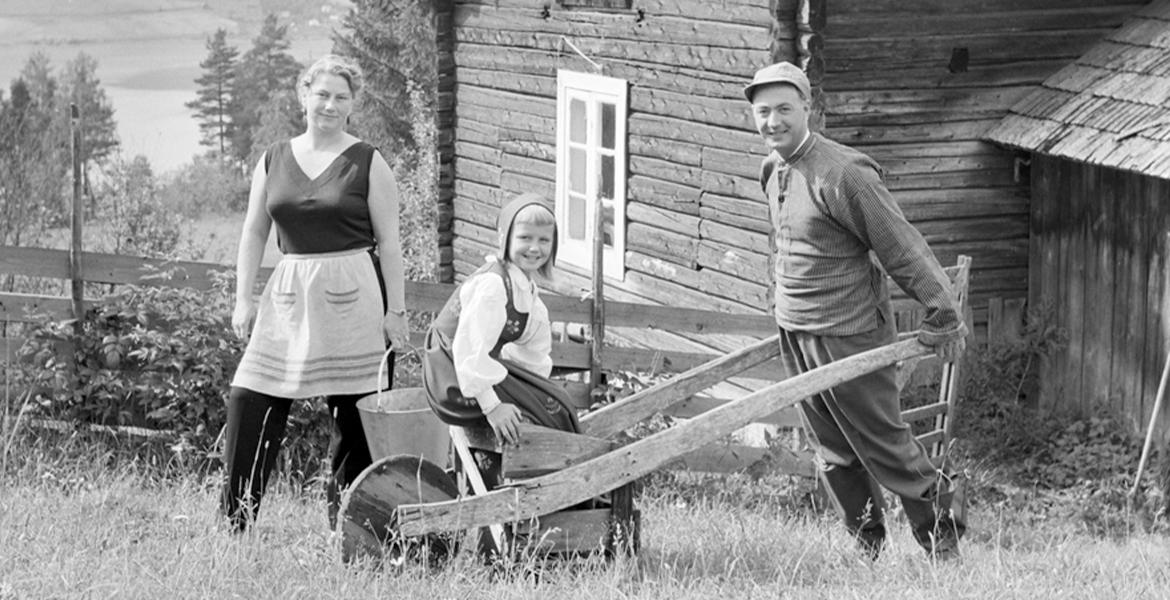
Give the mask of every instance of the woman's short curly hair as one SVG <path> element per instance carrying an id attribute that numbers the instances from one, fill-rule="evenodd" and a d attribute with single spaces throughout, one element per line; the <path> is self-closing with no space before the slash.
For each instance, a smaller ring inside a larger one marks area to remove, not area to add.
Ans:
<path id="1" fill-rule="evenodd" d="M 324 74 L 331 74 L 339 76 L 346 80 L 352 94 L 357 95 L 364 83 L 364 77 L 360 66 L 351 58 L 335 54 L 326 54 L 316 61 L 303 72 L 297 81 L 298 91 L 308 90 L 316 79 Z"/>

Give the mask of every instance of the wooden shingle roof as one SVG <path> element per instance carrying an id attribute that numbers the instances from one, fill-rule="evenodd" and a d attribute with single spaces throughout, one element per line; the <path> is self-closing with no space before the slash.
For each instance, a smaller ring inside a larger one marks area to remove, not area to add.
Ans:
<path id="1" fill-rule="evenodd" d="M 1170 0 L 1158 0 L 1137 11 L 1133 17 L 1074 62 L 1047 79 L 1038 90 L 1012 107 L 1008 115 L 987 134 L 987 139 L 1001 144 L 1087 163 L 1136 172 L 1170 180 Z"/>

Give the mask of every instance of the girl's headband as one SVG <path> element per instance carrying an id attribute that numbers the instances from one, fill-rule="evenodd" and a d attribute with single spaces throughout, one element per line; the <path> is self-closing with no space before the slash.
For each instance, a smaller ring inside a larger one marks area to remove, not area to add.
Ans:
<path id="1" fill-rule="evenodd" d="M 547 209 L 550 213 L 555 215 L 555 210 L 552 204 L 542 196 L 538 194 L 529 192 L 518 195 L 505 205 L 501 210 L 498 217 L 497 228 L 499 235 L 504 236 L 505 240 L 510 233 L 510 227 L 516 215 L 524 208 L 530 205 L 534 204 L 542 206 Z"/>

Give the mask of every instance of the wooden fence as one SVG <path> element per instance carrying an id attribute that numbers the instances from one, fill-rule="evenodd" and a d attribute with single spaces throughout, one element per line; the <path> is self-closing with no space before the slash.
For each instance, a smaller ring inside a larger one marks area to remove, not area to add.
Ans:
<path id="1" fill-rule="evenodd" d="M 622 302 L 605 301 L 604 312 L 607 331 L 617 328 L 651 329 L 689 335 L 730 335 L 761 338 L 775 334 L 775 323 L 771 316 L 756 314 L 736 314 Z M 82 253 L 81 277 L 84 282 L 118 285 L 166 285 L 206 290 L 212 287 L 215 272 L 231 270 L 226 266 L 208 263 L 158 260 L 97 253 Z M 764 464 L 768 469 L 807 475 L 813 471 L 809 456 L 774 447 L 770 449 L 729 442 L 716 444 L 680 458 L 680 464 L 692 470 L 715 472 L 737 471 Z M 721 356 L 714 352 L 691 352 L 607 343 L 600 349 L 601 371 L 608 373 L 627 372 L 680 373 Z M 60 250 L 0 246 L 0 274 L 64 280 L 70 279 L 70 253 Z M 74 315 L 71 298 L 63 296 L 12 293 L 0 293 L 0 322 L 28 322 L 40 319 L 66 320 Z M 437 313 L 455 289 L 454 285 L 407 281 L 405 293 L 410 310 Z M 555 323 L 589 324 L 593 316 L 592 300 L 548 294 L 541 294 Z M 576 371 L 589 371 L 594 350 L 586 343 L 558 340 L 552 345 L 555 366 Z M 666 413 L 678 417 L 691 417 L 728 402 L 728 398 L 698 395 L 676 404 Z M 738 375 L 745 380 L 771 382 L 782 378 L 780 367 L 772 360 Z M 918 304 L 902 296 L 893 301 L 903 329 L 915 327 Z M 932 419 L 939 423 L 948 406 L 941 402 L 905 412 L 907 422 Z M 758 422 L 792 429 L 800 426 L 794 410 L 787 410 Z M 590 397 L 588 383 L 569 381 L 567 385 L 578 404 L 587 409 Z M 7 362 L 24 341 L 18 338 L 0 338 L 1 358 Z M 940 426 L 919 437 L 927 445 L 939 443 L 945 434 Z M 156 269 L 168 269 L 175 275 L 168 280 L 143 278 Z M 424 332 L 412 332 L 411 345 L 422 347 Z M 260 275 L 260 285 L 272 271 L 266 268 Z M 87 307 L 102 299 L 89 298 L 82 303 Z M 947 269 L 954 276 L 955 267 Z"/>

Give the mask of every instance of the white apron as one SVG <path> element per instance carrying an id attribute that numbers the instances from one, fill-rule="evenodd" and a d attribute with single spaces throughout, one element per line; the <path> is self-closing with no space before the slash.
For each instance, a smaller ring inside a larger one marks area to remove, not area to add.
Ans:
<path id="1" fill-rule="evenodd" d="M 379 364 L 385 349 L 381 292 L 373 263 L 366 249 L 341 252 L 284 256 L 268 281 L 260 300 L 255 324 L 246 350 L 231 385 L 282 398 L 306 398 L 327 395 L 370 393 L 386 387 L 388 376 L 378 381 Z"/>

